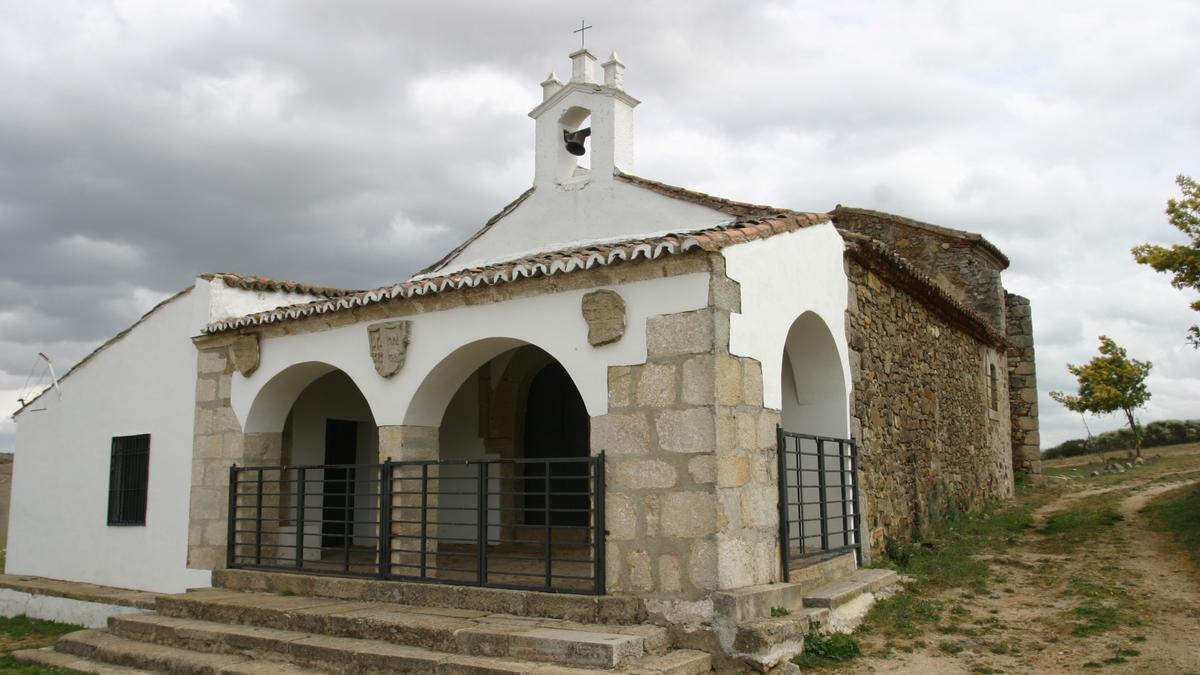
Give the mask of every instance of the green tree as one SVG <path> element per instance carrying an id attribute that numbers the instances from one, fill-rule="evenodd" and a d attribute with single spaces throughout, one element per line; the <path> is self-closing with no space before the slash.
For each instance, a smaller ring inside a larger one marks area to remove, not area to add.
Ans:
<path id="1" fill-rule="evenodd" d="M 1071 395 L 1056 391 L 1050 393 L 1051 398 L 1075 412 L 1087 412 L 1098 415 L 1120 411 L 1124 413 L 1133 435 L 1135 452 L 1140 457 L 1142 435 L 1135 418 L 1134 412 L 1148 401 L 1151 395 L 1145 383 L 1152 366 L 1150 362 L 1128 358 L 1126 350 L 1106 336 L 1100 336 L 1100 355 L 1092 358 L 1088 363 L 1080 366 L 1068 364 L 1067 368 L 1078 380 L 1079 388 L 1077 394 Z"/>
<path id="2" fill-rule="evenodd" d="M 1145 244 L 1134 247 L 1132 252 L 1137 263 L 1148 265 L 1160 272 L 1170 272 L 1172 276 L 1171 284 L 1177 288 L 1200 290 L 1200 186 L 1190 177 L 1180 175 L 1175 179 L 1182 192 L 1182 199 L 1168 199 L 1166 212 L 1170 223 L 1190 239 L 1190 244 L 1179 244 L 1169 247 Z M 1200 326 L 1194 325 L 1189 330 L 1188 340 L 1194 348 L 1200 349 Z M 1191 308 L 1200 312 L 1200 300 L 1191 303 Z"/>

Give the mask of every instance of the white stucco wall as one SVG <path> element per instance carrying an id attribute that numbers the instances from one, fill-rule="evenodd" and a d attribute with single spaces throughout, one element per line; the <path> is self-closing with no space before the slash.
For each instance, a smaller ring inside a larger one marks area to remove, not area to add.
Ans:
<path id="1" fill-rule="evenodd" d="M 174 592 L 210 583 L 206 573 L 186 569 L 187 533 L 197 352 L 188 338 L 195 332 L 194 312 L 207 296 L 195 289 L 159 310 L 62 381 L 62 399 L 50 391 L 18 417 L 12 505 L 7 566 L 8 572 L 139 589 Z M 145 526 L 106 526 L 112 437 L 150 433 L 149 480 Z"/>
<path id="2" fill-rule="evenodd" d="M 573 290 L 485 305 L 461 307 L 411 316 L 412 330 L 404 368 L 391 378 L 381 378 L 375 370 L 368 349 L 367 324 L 350 325 L 314 333 L 276 337 L 264 342 L 259 368 L 249 377 L 233 376 L 231 406 L 247 432 L 278 431 L 295 397 L 258 395 L 279 374 L 302 362 L 322 362 L 348 373 L 368 400 L 377 424 L 440 426 L 447 406 L 466 378 L 490 358 L 521 344 L 537 345 L 561 363 L 576 383 L 590 415 L 597 416 L 607 413 L 607 367 L 640 363 L 646 360 L 646 318 L 707 307 L 708 274 L 700 273 L 637 282 L 614 287 L 627 303 L 627 330 L 621 341 L 596 348 L 589 345 L 580 307 L 585 290 Z M 309 377 L 315 377 L 323 368 L 312 368 Z M 294 381 L 287 388 L 303 385 Z"/>
<path id="3" fill-rule="evenodd" d="M 707 228 L 731 221 L 729 216 L 709 208 L 669 198 L 646 189 L 608 177 L 607 181 L 596 178 L 583 179 L 564 185 L 541 185 L 518 207 L 468 246 L 438 274 L 520 257 L 534 253 L 581 246 L 591 243 Z"/>
<path id="4" fill-rule="evenodd" d="M 845 330 L 848 284 L 844 268 L 844 242 L 831 223 L 724 248 L 727 275 L 741 285 L 741 312 L 730 316 L 730 350 L 733 354 L 757 359 L 762 364 L 765 407 L 783 409 L 782 376 L 783 355 L 790 327 L 804 313 L 811 312 L 824 321 L 835 344 L 845 393 L 849 393 L 851 385 Z M 820 431 L 806 432 L 845 436 L 849 426 L 848 397 L 834 414 L 833 424 Z"/>
<path id="5" fill-rule="evenodd" d="M 208 572 L 186 569 L 197 352 L 191 340 L 211 316 L 209 281 L 198 280 L 192 290 L 160 308 L 63 379 L 61 396 L 50 390 L 18 416 L 7 564 L 7 572 L 163 592 L 174 592 L 211 583 Z M 112 437 L 150 433 L 149 480 L 145 526 L 110 527 L 106 524 Z M 233 304 L 257 312 L 295 299 L 295 295 L 245 293 L 248 297 Z M 239 291 L 222 287 L 220 294 L 227 300 Z"/>
<path id="6" fill-rule="evenodd" d="M 209 299 L 205 324 L 212 323 L 238 317 L 276 307 L 293 304 L 305 303 L 323 299 L 314 295 L 276 291 L 251 290 L 229 287 L 219 277 L 207 283 Z"/>

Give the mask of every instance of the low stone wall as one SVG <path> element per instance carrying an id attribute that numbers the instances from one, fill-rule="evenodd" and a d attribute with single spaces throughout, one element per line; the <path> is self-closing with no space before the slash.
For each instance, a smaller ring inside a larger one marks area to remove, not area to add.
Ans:
<path id="1" fill-rule="evenodd" d="M 982 508 L 989 502 L 1013 496 L 1013 483 L 1005 354 L 998 345 L 966 329 L 971 321 L 955 322 L 955 308 L 939 306 L 928 298 L 918 299 L 898 272 L 889 276 L 889 267 L 849 254 L 845 263 L 850 284 L 847 334 L 854 387 L 851 402 L 852 432 L 859 441 L 859 465 L 867 519 L 863 528 L 873 549 L 878 553 L 887 537 L 905 541 L 949 515 Z M 993 383 L 992 372 L 1001 374 Z"/>
<path id="2" fill-rule="evenodd" d="M 1009 402 L 1011 414 L 1011 439 L 1014 470 L 1022 470 L 1032 474 L 1042 474 L 1040 439 L 1038 397 L 1031 305 L 1027 298 L 1008 293 L 1006 297 L 1008 350 L 1007 355 L 1007 375 L 1009 383 Z"/>

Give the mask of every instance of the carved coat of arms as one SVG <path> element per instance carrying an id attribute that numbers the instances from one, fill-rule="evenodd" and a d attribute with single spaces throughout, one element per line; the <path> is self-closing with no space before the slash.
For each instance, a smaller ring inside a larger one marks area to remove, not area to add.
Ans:
<path id="1" fill-rule="evenodd" d="M 373 324 L 367 327 L 369 341 L 370 353 L 377 372 L 383 377 L 390 377 L 400 370 L 404 364 L 407 346 L 410 338 L 411 322 L 406 320 L 396 320 Z"/>
<path id="2" fill-rule="evenodd" d="M 260 355 L 259 340 L 257 334 L 250 334 L 236 336 L 229 346 L 229 356 L 237 372 L 246 377 L 253 373 L 259 365 Z"/>

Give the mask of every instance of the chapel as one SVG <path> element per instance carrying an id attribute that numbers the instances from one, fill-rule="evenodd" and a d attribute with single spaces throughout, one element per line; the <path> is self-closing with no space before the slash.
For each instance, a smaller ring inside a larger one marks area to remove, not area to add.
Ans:
<path id="1" fill-rule="evenodd" d="M 92 354 L 34 402 L 19 411 L 9 572 L 175 593 L 212 584 L 231 591 L 296 591 L 363 602 L 402 595 L 405 603 L 662 630 L 667 648 L 705 654 L 707 666 L 771 668 L 796 650 L 807 621 L 845 627 L 864 602 L 896 583 L 894 574 L 864 566 L 947 517 L 1012 497 L 1017 472 L 1040 473 L 1030 301 L 1004 290 L 1007 256 L 981 235 L 862 208 L 805 211 L 716 197 L 642 177 L 634 166 L 636 98 L 625 89 L 625 65 L 614 52 L 604 63 L 580 48 L 565 82 L 551 72 L 529 114 L 535 124 L 533 184 L 451 251 L 404 281 L 371 290 L 336 289 L 231 273 L 205 274 Z M 598 664 L 611 668 L 654 652 L 648 639 Z M 798 612 L 781 632 L 775 607 Z"/>

